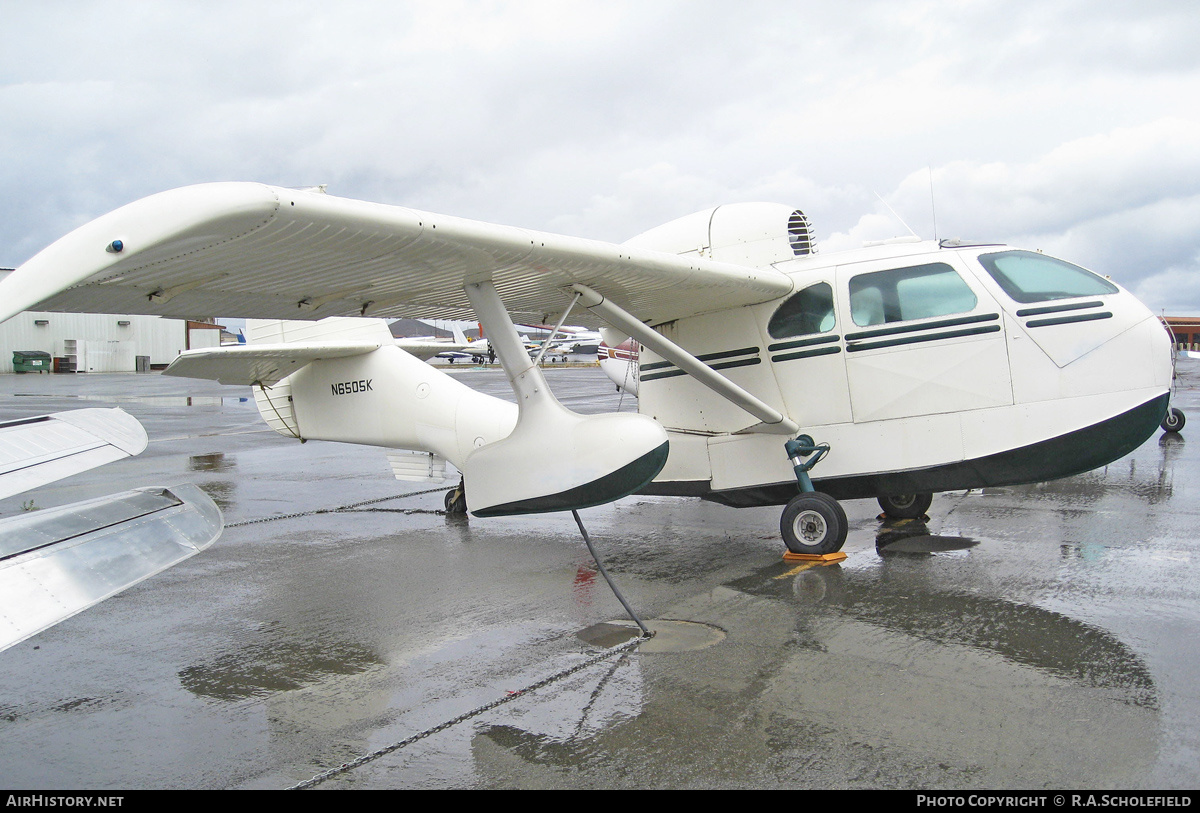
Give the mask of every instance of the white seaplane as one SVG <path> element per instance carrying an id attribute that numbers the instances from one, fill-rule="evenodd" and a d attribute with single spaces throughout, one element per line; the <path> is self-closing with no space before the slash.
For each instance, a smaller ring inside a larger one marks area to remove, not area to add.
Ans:
<path id="1" fill-rule="evenodd" d="M 0 320 L 24 310 L 245 317 L 272 321 L 251 323 L 249 345 L 184 352 L 166 373 L 252 386 L 267 424 L 286 436 L 388 447 L 398 477 L 442 478 L 448 460 L 464 477 L 446 499 L 480 517 L 577 509 L 636 494 L 696 496 L 733 506 L 784 505 L 780 531 L 790 551 L 820 554 L 838 550 L 846 538 L 846 518 L 838 500 L 876 497 L 890 516 L 918 516 L 929 507 L 932 492 L 1046 481 L 1098 468 L 1133 451 L 1165 422 L 1177 428 L 1183 414 L 1171 408 L 1171 340 L 1156 316 L 1120 286 L 1078 266 L 1036 252 L 989 244 L 901 241 L 838 254 L 815 255 L 808 219 L 794 207 L 755 203 L 722 206 L 676 220 L 617 245 L 252 183 L 216 183 L 169 191 L 129 204 L 62 237 L 0 282 Z M 610 346 L 629 336 L 639 344 L 638 412 L 581 416 L 560 405 L 519 339 L 513 322 L 553 323 L 604 327 Z M 398 349 L 379 316 L 479 320 L 514 389 L 516 404 L 476 392 Z"/>

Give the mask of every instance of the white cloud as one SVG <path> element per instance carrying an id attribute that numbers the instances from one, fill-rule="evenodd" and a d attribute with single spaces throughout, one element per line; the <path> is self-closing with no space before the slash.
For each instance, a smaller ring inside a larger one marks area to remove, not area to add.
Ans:
<path id="1" fill-rule="evenodd" d="M 1156 313 L 1167 315 L 1189 315 L 1200 314 L 1200 255 L 1196 255 L 1185 265 L 1169 267 L 1142 280 L 1132 291 L 1140 299 Z"/>
<path id="2" fill-rule="evenodd" d="M 1063 143 L 1029 162 L 959 161 L 910 173 L 884 200 L 922 237 L 933 238 L 936 211 L 937 236 L 992 240 L 1044 250 L 1109 275 L 1131 289 L 1153 293 L 1156 308 L 1196 308 L 1182 301 L 1183 289 L 1175 285 L 1200 251 L 1200 145 L 1195 137 L 1200 122 L 1178 117 L 1168 117 L 1133 127 L 1119 128 Z M 854 247 L 866 240 L 905 234 L 904 226 L 877 201 L 870 212 L 822 244 L 823 250 Z M 1172 285 L 1149 285 L 1148 280 L 1158 277 L 1173 280 Z M 1164 298 L 1174 287 L 1177 301 Z"/>
<path id="3" fill-rule="evenodd" d="M 1193 99 L 1200 97 L 1199 18 L 1185 4 L 1151 1 L 1134 4 L 1060 0 L 1034 4 L 900 0 L 843 4 L 815 2 L 477 2 L 377 3 L 8 2 L 0 38 L 0 109 L 4 109 L 0 264 L 15 264 L 80 222 L 145 194 L 188 183 L 236 178 L 292 185 L 328 183 L 332 193 L 617 241 L 700 208 L 735 200 L 778 200 L 806 210 L 827 247 L 906 233 L 874 196 L 875 189 L 920 233 L 932 234 L 928 167 L 932 167 L 939 234 L 1035 241 L 1063 247 L 1083 262 L 1115 255 L 1141 279 L 1188 266 L 1200 245 L 1185 215 L 1200 189 L 1200 155 Z M 1156 236 L 1115 249 L 1105 229 L 1132 218 Z"/>

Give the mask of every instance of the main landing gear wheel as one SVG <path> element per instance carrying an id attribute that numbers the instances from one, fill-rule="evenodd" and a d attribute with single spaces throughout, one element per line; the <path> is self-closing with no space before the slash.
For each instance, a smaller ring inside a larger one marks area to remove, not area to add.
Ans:
<path id="1" fill-rule="evenodd" d="M 446 492 L 444 500 L 445 509 L 447 514 L 467 514 L 467 508 L 464 485 L 460 483 L 460 485 Z"/>
<path id="2" fill-rule="evenodd" d="M 918 493 L 914 494 L 882 496 L 877 498 L 878 503 L 883 511 L 889 518 L 900 519 L 915 519 L 923 517 L 931 505 L 933 497 L 932 493 Z"/>
<path id="3" fill-rule="evenodd" d="M 782 514 L 780 523 L 781 535 L 790 553 L 818 555 L 833 553 L 841 549 L 847 536 L 848 525 L 845 512 L 837 501 L 828 495 L 820 492 L 806 492 L 798 495 L 788 502 Z"/>
<path id="4" fill-rule="evenodd" d="M 1171 407 L 1161 423 L 1161 427 L 1165 432 L 1179 433 L 1184 426 L 1186 421 L 1184 413 L 1179 409 Z"/>

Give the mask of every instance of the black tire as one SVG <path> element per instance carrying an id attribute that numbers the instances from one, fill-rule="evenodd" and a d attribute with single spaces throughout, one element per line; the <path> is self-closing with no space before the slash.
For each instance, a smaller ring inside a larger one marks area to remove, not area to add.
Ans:
<path id="1" fill-rule="evenodd" d="M 833 553 L 841 549 L 847 536 L 848 525 L 845 512 L 837 501 L 828 495 L 820 492 L 810 492 L 797 495 L 786 506 L 781 516 L 780 525 L 781 534 L 788 549 L 791 553 L 817 555 Z"/>
<path id="2" fill-rule="evenodd" d="M 465 493 L 460 486 L 447 491 L 444 498 L 445 511 L 449 514 L 463 514 L 467 513 L 467 509 Z"/>
<path id="3" fill-rule="evenodd" d="M 1186 420 L 1184 413 L 1179 409 L 1171 407 L 1161 423 L 1161 427 L 1164 431 L 1174 433 L 1180 433 L 1185 424 Z"/>
<path id="4" fill-rule="evenodd" d="M 931 505 L 933 497 L 931 492 L 911 494 L 884 496 L 879 496 L 877 500 L 882 510 L 889 518 L 902 519 L 917 519 L 923 517 Z"/>

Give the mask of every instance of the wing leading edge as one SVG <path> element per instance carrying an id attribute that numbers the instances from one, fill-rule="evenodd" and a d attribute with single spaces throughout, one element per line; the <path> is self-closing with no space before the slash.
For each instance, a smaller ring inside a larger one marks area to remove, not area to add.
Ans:
<path id="1" fill-rule="evenodd" d="M 278 319 L 316 319 L 338 315 L 469 319 L 472 310 L 462 287 L 469 282 L 492 281 L 514 319 L 541 321 L 565 307 L 569 285 L 580 282 L 604 294 L 650 325 L 718 309 L 767 301 L 791 292 L 791 279 L 776 271 L 427 213 L 404 208 L 252 183 L 218 183 L 180 188 L 139 200 L 90 222 L 52 244 L 0 282 L 0 321 L 24 310 L 153 314 L 176 317 L 207 315 Z"/>

